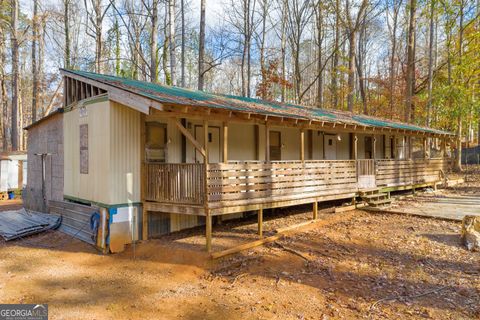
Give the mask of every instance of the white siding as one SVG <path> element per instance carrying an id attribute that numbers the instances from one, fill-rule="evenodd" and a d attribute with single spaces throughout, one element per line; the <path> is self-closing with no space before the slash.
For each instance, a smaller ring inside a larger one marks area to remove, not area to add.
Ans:
<path id="1" fill-rule="evenodd" d="M 86 104 L 86 116 L 80 117 L 78 107 L 64 114 L 65 163 L 64 168 L 64 195 L 84 200 L 110 205 L 140 202 L 140 116 L 139 112 L 122 105 L 111 102 L 107 100 Z M 88 124 L 88 174 L 80 174 L 79 124 Z"/>

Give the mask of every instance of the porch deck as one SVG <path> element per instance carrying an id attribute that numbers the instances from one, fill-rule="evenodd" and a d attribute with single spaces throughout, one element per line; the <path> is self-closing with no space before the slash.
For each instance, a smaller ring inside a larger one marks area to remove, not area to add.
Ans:
<path id="1" fill-rule="evenodd" d="M 449 162 L 444 158 L 434 158 L 430 159 L 400 160 L 327 160 L 292 161 L 253 161 L 203 164 L 195 163 L 188 164 L 184 163 L 178 164 L 146 163 L 146 193 L 144 205 L 145 210 L 204 216 L 211 216 L 310 203 L 340 199 L 350 199 L 356 197 L 361 189 L 374 188 L 380 189 L 420 185 L 434 185 L 443 179 Z"/>

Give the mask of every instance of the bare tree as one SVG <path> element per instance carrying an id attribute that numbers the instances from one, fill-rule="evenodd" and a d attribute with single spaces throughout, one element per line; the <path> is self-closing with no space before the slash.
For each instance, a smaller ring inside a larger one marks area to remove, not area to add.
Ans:
<path id="1" fill-rule="evenodd" d="M 409 0 L 409 20 L 407 41 L 406 84 L 406 94 L 405 115 L 404 119 L 406 122 L 410 122 L 414 115 L 414 107 L 413 98 L 415 87 L 415 48 L 416 8 L 417 0 Z"/>
<path id="2" fill-rule="evenodd" d="M 185 0 L 180 0 L 181 2 L 181 54 L 181 87 L 185 87 L 186 86 L 185 77 L 185 49 L 186 51 L 185 44 Z"/>
<path id="3" fill-rule="evenodd" d="M 63 15 L 64 22 L 65 44 L 65 59 L 64 66 L 66 69 L 70 69 L 71 65 L 70 49 L 71 45 L 70 40 L 70 1 L 72 0 L 65 0 L 63 1 L 64 7 L 64 17 Z"/>
<path id="4" fill-rule="evenodd" d="M 175 20 L 175 0 L 168 0 L 168 10 L 169 40 L 170 68 L 171 77 L 171 81 L 172 85 L 176 85 L 176 56 L 175 51 L 176 53 Z"/>
<path id="5" fill-rule="evenodd" d="M 205 57 L 204 59 L 205 53 L 205 16 L 206 4 L 206 0 L 201 0 L 200 11 L 200 26 L 199 43 L 198 66 L 198 90 L 204 90 L 204 84 L 205 68 L 204 63 Z"/>
<path id="6" fill-rule="evenodd" d="M 38 0 L 34 0 L 33 10 L 32 29 L 32 72 L 33 76 L 32 91 L 32 121 L 36 121 L 37 113 L 38 87 L 38 75 L 37 58 L 36 54 L 37 54 L 38 27 Z"/>
<path id="7" fill-rule="evenodd" d="M 105 16 L 108 11 L 109 7 L 111 6 L 111 2 L 107 4 L 103 9 L 102 6 L 102 0 L 90 0 L 90 4 L 92 8 L 91 12 L 88 3 L 87 5 L 87 0 L 84 0 L 84 3 L 87 15 L 87 34 L 92 37 L 95 41 L 95 72 L 100 73 L 103 71 L 103 64 L 102 49 L 103 42 L 102 38 L 103 22 Z"/>
<path id="8" fill-rule="evenodd" d="M 286 3 L 288 3 L 287 27 L 288 25 L 288 38 L 291 48 L 294 67 L 294 83 L 296 102 L 301 103 L 302 83 L 302 75 L 300 62 L 301 44 L 302 39 L 305 29 L 309 22 L 311 16 L 313 15 L 312 4 L 312 0 L 292 0 Z"/>
<path id="9" fill-rule="evenodd" d="M 18 0 L 11 0 L 11 40 L 12 62 L 12 95 L 11 130 L 11 142 L 12 150 L 18 150 L 19 146 L 19 123 L 18 119 L 19 97 L 19 51 L 18 28 Z"/>

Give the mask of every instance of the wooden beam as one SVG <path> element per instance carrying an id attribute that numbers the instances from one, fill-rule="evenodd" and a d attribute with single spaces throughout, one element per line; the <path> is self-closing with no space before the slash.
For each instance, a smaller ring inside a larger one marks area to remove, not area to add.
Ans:
<path id="1" fill-rule="evenodd" d="M 226 163 L 228 162 L 228 126 L 227 122 L 223 122 L 223 162 Z"/>
<path id="2" fill-rule="evenodd" d="M 314 220 L 318 219 L 318 202 L 316 201 L 314 202 L 313 203 L 313 215 L 312 219 Z"/>
<path id="3" fill-rule="evenodd" d="M 208 136 L 209 138 L 208 131 L 208 120 L 204 120 L 203 123 L 204 144 L 204 148 L 205 152 L 204 157 L 204 163 L 207 164 L 209 163 L 209 159 L 208 140 Z"/>
<path id="4" fill-rule="evenodd" d="M 179 120 L 179 119 L 175 118 L 175 123 L 177 127 L 180 131 L 194 146 L 202 155 L 205 159 L 206 155 L 206 152 L 202 145 L 197 141 L 187 129 L 183 126 Z"/>
<path id="5" fill-rule="evenodd" d="M 356 160 L 358 159 L 358 138 L 355 132 L 353 135 L 353 159 Z"/>
<path id="6" fill-rule="evenodd" d="M 282 117 L 275 119 L 271 116 L 265 122 L 265 117 L 261 115 L 251 114 L 251 118 L 247 120 L 247 115 L 242 112 L 218 109 L 219 110 L 211 110 L 211 115 L 206 114 L 209 108 L 196 106 L 186 113 L 183 106 L 175 106 L 168 104 L 162 104 L 164 110 L 153 109 L 152 113 L 160 118 L 185 118 L 198 120 L 209 119 L 213 119 L 220 121 L 227 121 L 230 123 L 245 123 L 266 125 L 266 123 L 271 127 L 284 127 L 301 128 L 311 130 L 321 130 L 331 131 L 337 133 L 343 132 L 348 133 L 355 132 L 368 133 L 372 134 L 378 131 L 378 127 L 375 131 L 373 128 L 355 126 L 357 125 L 338 126 L 333 127 L 333 123 L 329 123 L 324 121 L 318 121 L 310 119 L 301 120 L 297 125 L 295 119 Z M 409 131 L 404 135 L 418 136 L 424 134 L 416 131 Z M 432 137 L 441 135 L 432 133 L 426 135 Z M 391 132 L 399 133 L 401 130 L 392 130 Z"/>
<path id="7" fill-rule="evenodd" d="M 67 90 L 66 77 L 64 76 L 62 77 L 63 87 L 63 107 L 65 108 L 67 105 Z"/>
<path id="8" fill-rule="evenodd" d="M 235 247 L 231 248 L 221 251 L 212 253 L 211 256 L 212 259 L 216 259 L 233 254 L 240 252 L 244 250 L 249 249 L 271 242 L 276 241 L 286 236 L 293 234 L 302 230 L 303 229 L 308 229 L 311 227 L 322 227 L 330 225 L 353 218 L 356 213 L 351 211 L 338 214 L 326 219 L 315 220 L 311 220 L 307 222 L 303 222 L 296 225 L 280 229 L 276 229 L 278 233 L 272 236 L 264 238 L 251 242 L 242 244 Z"/>
<path id="9" fill-rule="evenodd" d="M 302 128 L 300 131 L 300 159 L 303 163 L 305 160 L 305 132 Z"/>
<path id="10" fill-rule="evenodd" d="M 258 235 L 261 237 L 263 237 L 263 208 L 260 208 L 258 211 Z"/>
<path id="11" fill-rule="evenodd" d="M 265 125 L 265 161 L 270 162 L 270 143 L 269 130 L 269 126 L 267 125 Z"/>

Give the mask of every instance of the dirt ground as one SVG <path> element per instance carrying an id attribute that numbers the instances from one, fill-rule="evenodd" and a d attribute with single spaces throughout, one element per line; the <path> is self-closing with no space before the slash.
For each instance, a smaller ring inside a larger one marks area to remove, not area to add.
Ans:
<path id="1" fill-rule="evenodd" d="M 51 319 L 343 319 L 361 318 L 380 319 L 480 319 L 480 253 L 468 252 L 461 244 L 459 236 L 460 223 L 409 216 L 373 213 L 358 210 L 347 213 L 342 221 L 322 227 L 312 225 L 302 231 L 276 242 L 212 262 L 203 251 L 204 241 L 201 229 L 190 230 L 131 246 L 121 254 L 103 255 L 88 245 L 55 231 L 8 243 L 0 242 L 0 303 L 48 303 Z M 247 220 L 226 222 L 214 228 L 214 249 L 218 250 L 256 238 L 256 217 Z M 268 236 L 277 228 L 306 220 L 311 216 L 310 207 L 265 213 L 265 232 Z M 319 218 L 329 220 L 334 216 L 329 208 L 322 208 Z"/>

